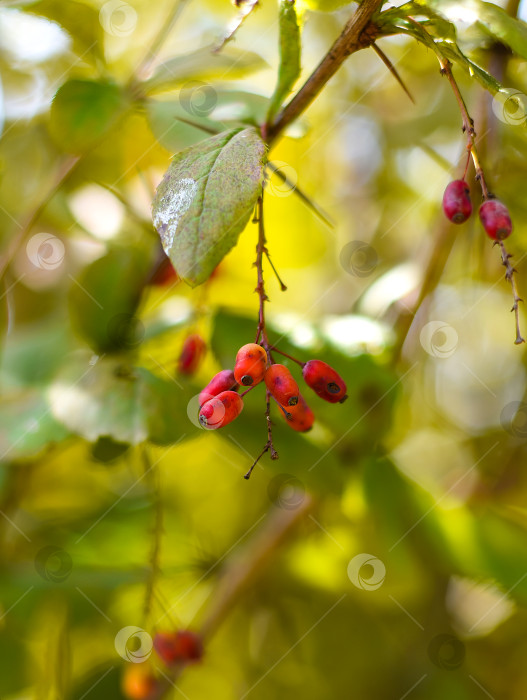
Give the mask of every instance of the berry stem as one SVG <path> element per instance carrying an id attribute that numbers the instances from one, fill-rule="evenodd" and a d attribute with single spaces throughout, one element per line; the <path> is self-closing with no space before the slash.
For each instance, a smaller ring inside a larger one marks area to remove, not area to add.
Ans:
<path id="1" fill-rule="evenodd" d="M 516 329 L 516 335 L 515 344 L 520 344 L 525 342 L 525 341 L 521 334 L 519 319 L 519 302 L 523 301 L 519 296 L 514 275 L 516 271 L 510 261 L 512 254 L 509 254 L 506 249 L 503 241 L 497 241 L 501 250 L 502 263 L 506 270 L 505 278 L 510 282 L 513 296 L 513 305 L 511 311 L 514 311 L 515 315 Z"/>
<path id="2" fill-rule="evenodd" d="M 462 119 L 462 127 L 463 131 L 467 136 L 467 150 L 470 158 L 472 157 L 476 173 L 476 178 L 479 182 L 481 187 L 484 201 L 489 199 L 491 195 L 487 186 L 484 174 L 477 152 L 475 141 L 476 133 L 474 127 L 474 121 L 470 116 L 464 100 L 452 72 L 452 65 L 450 61 L 443 57 L 437 56 L 441 67 L 441 74 L 446 76 L 448 80 L 458 104 Z M 468 167 L 468 158 L 464 176 L 465 177 Z"/>
<path id="3" fill-rule="evenodd" d="M 277 352 L 282 355 L 293 361 L 299 365 L 303 368 L 304 367 L 306 363 L 301 361 L 286 353 L 280 350 L 276 347 L 271 345 L 272 346 L 269 346 L 271 350 Z"/>
<path id="4" fill-rule="evenodd" d="M 256 250 L 257 252 L 255 264 L 257 271 L 257 285 L 255 290 L 258 294 L 259 298 L 259 311 L 258 324 L 256 338 L 256 343 L 260 342 L 267 352 L 270 358 L 270 348 L 266 332 L 265 317 L 265 303 L 268 299 L 265 289 L 263 274 L 263 255 L 267 254 L 263 212 L 263 188 L 262 193 L 258 199 L 256 215 L 254 220 L 258 225 L 258 241 Z"/>
<path id="5" fill-rule="evenodd" d="M 270 415 L 270 392 L 266 389 L 266 415 L 268 440 L 263 449 L 254 462 L 244 477 L 247 481 L 249 479 L 253 470 L 263 455 L 268 451 L 270 451 L 271 460 L 276 460 L 279 456 L 273 445 L 272 432 L 272 421 Z"/>
<path id="6" fill-rule="evenodd" d="M 265 254 L 270 265 L 276 277 L 278 282 L 279 282 L 281 291 L 286 291 L 287 287 L 282 280 L 279 275 L 272 261 L 268 251 L 269 250 L 265 249 Z"/>

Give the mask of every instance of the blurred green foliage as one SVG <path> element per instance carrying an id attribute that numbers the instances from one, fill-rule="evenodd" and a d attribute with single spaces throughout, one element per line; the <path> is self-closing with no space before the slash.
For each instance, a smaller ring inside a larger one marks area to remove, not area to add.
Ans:
<path id="1" fill-rule="evenodd" d="M 466 146 L 455 101 L 438 68 L 436 49 L 450 59 L 479 136 L 478 147 L 491 188 L 509 207 L 516 227 L 510 241 L 521 291 L 526 289 L 527 83 L 524 22 L 515 19 L 518 6 L 432 0 L 390 9 L 378 20 L 383 35 L 378 41 L 415 97 L 414 106 L 372 50 L 353 54 L 300 119 L 273 146 L 269 157 L 284 176 L 267 175 L 265 210 L 269 254 L 289 288 L 283 292 L 265 263 L 270 342 L 302 361 L 315 356 L 331 364 L 347 381 L 349 398 L 343 405 L 325 404 L 306 387 L 304 394 L 317 416 L 311 433 L 295 434 L 273 409 L 273 432 L 279 460 L 264 455 L 248 483 L 242 477 L 268 439 L 262 390 L 250 391 L 241 418 L 215 434 L 199 428 L 197 395 L 217 370 L 232 366 L 238 347 L 254 340 L 257 321 L 255 254 L 257 228 L 251 220 L 206 283 L 193 290 L 170 274 L 150 217 L 154 192 L 175 153 L 228 130 L 262 125 L 309 76 L 353 12 L 354 5 L 339 1 L 297 1 L 298 26 L 284 5 L 281 25 L 292 39 L 279 49 L 279 4 L 264 0 L 244 19 L 233 40 L 214 53 L 239 12 L 228 0 L 44 2 L 5 2 L 0 9 L 1 136 L 0 143 L 1 356 L 0 361 L 0 698 L 121 698 L 128 659 L 114 641 L 119 629 L 133 625 L 148 633 L 182 627 L 208 629 L 204 660 L 177 676 L 173 697 L 204 698 L 333 698 L 524 700 L 527 693 L 526 643 L 527 563 L 525 352 L 515 345 L 509 293 L 498 257 L 475 217 L 461 227 L 447 225 L 440 211 L 442 190 L 466 165 Z M 176 373 L 178 355 L 189 332 L 201 333 L 209 347 L 204 361 L 193 377 Z M 293 191 L 295 185 L 336 223 L 332 229 Z M 147 661 L 160 679 L 166 671 L 154 652 Z M 301 75 L 297 82 L 296 28 L 301 32 Z M 468 171 L 475 209 L 479 203 L 478 184 Z M 273 541 L 273 527 L 285 529 L 284 542 Z M 299 367 L 283 359 L 300 382 Z"/>

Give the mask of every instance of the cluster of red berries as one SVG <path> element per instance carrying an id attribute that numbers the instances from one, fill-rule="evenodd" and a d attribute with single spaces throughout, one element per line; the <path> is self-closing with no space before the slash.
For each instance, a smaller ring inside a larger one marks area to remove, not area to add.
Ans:
<path id="1" fill-rule="evenodd" d="M 159 657 L 168 668 L 180 667 L 200 661 L 203 655 L 203 648 L 202 641 L 199 635 L 189 630 L 177 630 L 179 631 L 160 632 L 155 635 L 153 641 L 154 649 Z M 149 662 L 145 662 L 138 664 L 131 664 L 126 667 L 122 684 L 124 695 L 131 700 L 155 700 L 160 696 L 162 687 L 160 682 L 154 673 Z"/>
<path id="2" fill-rule="evenodd" d="M 484 200 L 479 209 L 479 217 L 486 233 L 492 240 L 501 241 L 508 237 L 512 231 L 512 222 L 507 207 L 497 199 L 491 197 Z M 456 224 L 464 223 L 470 216 L 472 212 L 472 206 L 469 187 L 466 181 L 463 179 L 450 182 L 446 188 L 443 197 L 443 210 L 448 219 Z"/>
<path id="3" fill-rule="evenodd" d="M 199 413 L 200 424 L 207 429 L 218 429 L 232 422 L 242 411 L 245 392 L 241 395 L 237 393 L 240 387 L 251 387 L 247 391 L 263 381 L 269 393 L 278 405 L 289 426 L 296 431 L 305 432 L 311 428 L 315 419 L 314 414 L 301 394 L 297 382 L 287 367 L 281 364 L 273 363 L 267 350 L 261 344 L 249 343 L 239 349 L 236 358 L 234 370 L 223 370 L 216 374 L 199 395 L 200 408 Z M 295 360 L 302 368 L 303 377 L 306 383 L 321 398 L 331 403 L 342 402 L 346 399 L 346 384 L 334 369 L 321 360 L 311 360 L 305 363 Z"/>

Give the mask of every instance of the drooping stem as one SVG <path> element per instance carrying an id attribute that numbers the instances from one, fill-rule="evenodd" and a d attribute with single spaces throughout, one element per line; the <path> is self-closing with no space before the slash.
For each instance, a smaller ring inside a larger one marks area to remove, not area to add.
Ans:
<path id="1" fill-rule="evenodd" d="M 243 477 L 247 480 L 250 478 L 252 471 L 266 452 L 270 451 L 270 456 L 272 460 L 277 460 L 279 456 L 274 447 L 272 439 L 272 421 L 270 415 L 270 393 L 267 389 L 266 394 L 266 411 L 267 431 L 268 439 L 263 449 L 253 463 L 248 471 Z"/>
<path id="2" fill-rule="evenodd" d="M 269 144 L 312 103 L 329 80 L 333 77 L 347 57 L 353 53 L 372 44 L 377 35 L 377 28 L 370 23 L 371 19 L 374 13 L 381 7 L 383 0 L 363 0 L 338 37 L 331 48 L 305 83 L 280 113 L 272 124 L 264 125 L 264 137 Z"/>
<path id="3" fill-rule="evenodd" d="M 280 350 L 276 347 L 274 346 L 270 346 L 271 351 L 275 351 L 291 360 L 296 363 L 301 367 L 303 368 L 304 367 L 306 363 L 301 361 L 286 353 Z"/>
<path id="4" fill-rule="evenodd" d="M 479 182 L 481 187 L 484 201 L 491 196 L 485 180 L 484 174 L 477 152 L 475 141 L 476 134 L 473 120 L 470 116 L 467 108 L 451 69 L 452 65 L 449 60 L 438 56 L 441 67 L 441 73 L 446 76 L 448 80 L 458 104 L 462 119 L 462 127 L 464 132 L 467 136 L 467 150 L 473 161 L 476 173 L 476 178 Z"/>
<path id="5" fill-rule="evenodd" d="M 256 339 L 257 344 L 260 340 L 262 345 L 269 355 L 269 344 L 265 324 L 265 303 L 268 299 L 265 289 L 263 274 L 263 256 L 267 253 L 265 231 L 263 213 L 263 190 L 258 200 L 256 220 L 258 225 L 258 233 L 257 252 L 255 264 L 257 271 L 257 285 L 255 290 L 259 298 L 259 312 Z"/>
<path id="6" fill-rule="evenodd" d="M 514 311 L 515 315 L 516 329 L 516 335 L 515 344 L 520 344 L 525 342 L 525 341 L 521 334 L 519 320 L 519 302 L 523 301 L 519 296 L 514 275 L 516 271 L 510 261 L 512 255 L 507 252 L 503 241 L 497 241 L 500 247 L 501 251 L 502 264 L 506 268 L 506 272 L 505 276 L 511 285 L 513 297 L 513 305 L 511 311 Z"/>

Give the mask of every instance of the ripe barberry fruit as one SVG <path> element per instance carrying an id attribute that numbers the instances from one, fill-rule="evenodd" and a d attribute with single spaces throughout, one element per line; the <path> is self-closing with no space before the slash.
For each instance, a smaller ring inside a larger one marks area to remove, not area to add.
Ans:
<path id="1" fill-rule="evenodd" d="M 239 386 L 236 381 L 233 371 L 225 369 L 227 370 L 222 370 L 214 376 L 204 389 L 199 393 L 199 404 L 201 406 L 207 401 L 224 391 L 237 391 Z"/>
<path id="2" fill-rule="evenodd" d="M 443 199 L 443 209 L 445 214 L 449 220 L 456 224 L 460 224 L 466 221 L 470 216 L 472 212 L 472 204 L 470 198 L 470 191 L 468 185 L 465 180 L 454 180 L 448 184 L 444 192 Z"/>
<path id="3" fill-rule="evenodd" d="M 149 666 L 145 663 L 139 664 L 130 664 L 125 667 L 121 684 L 124 695 L 131 700 L 154 700 L 158 695 L 158 681 L 154 676 Z"/>
<path id="4" fill-rule="evenodd" d="M 273 364 L 267 370 L 264 377 L 265 383 L 269 391 L 279 404 L 285 407 L 295 406 L 298 402 L 299 396 L 299 387 L 288 368 L 281 364 Z"/>
<path id="5" fill-rule="evenodd" d="M 194 374 L 198 367 L 206 351 L 206 344 L 199 334 L 191 334 L 185 341 L 180 355 L 178 359 L 178 371 L 183 374 L 188 375 Z"/>
<path id="6" fill-rule="evenodd" d="M 306 432 L 311 429 L 315 419 L 313 411 L 307 404 L 303 396 L 299 393 L 299 400 L 297 404 L 293 406 L 284 409 L 283 414 L 286 419 L 288 425 L 294 430 L 300 432 Z"/>
<path id="7" fill-rule="evenodd" d="M 174 282 L 179 278 L 169 258 L 163 253 L 163 256 L 156 265 L 149 277 L 147 284 L 154 286 L 166 286 L 172 282 Z"/>
<path id="8" fill-rule="evenodd" d="M 223 391 L 202 405 L 199 412 L 199 422 L 204 428 L 212 430 L 223 427 L 237 418 L 243 408 L 243 399 L 234 391 Z"/>
<path id="9" fill-rule="evenodd" d="M 494 240 L 502 240 L 508 237 L 512 231 L 512 223 L 508 209 L 502 202 L 496 199 L 491 199 L 483 202 L 480 207 L 479 212 L 480 219 L 485 231 L 490 238 Z"/>
<path id="10" fill-rule="evenodd" d="M 241 347 L 237 354 L 234 369 L 234 375 L 237 382 L 242 385 L 247 386 L 255 385 L 262 381 L 265 374 L 267 362 L 267 353 L 263 347 L 254 343 L 250 343 Z"/>
<path id="11" fill-rule="evenodd" d="M 161 632 L 156 634 L 153 641 L 154 648 L 159 656 L 167 666 L 172 666 L 176 664 L 183 664 L 194 663 L 200 661 L 203 655 L 203 647 L 201 639 L 199 635 L 189 630 L 179 630 L 175 632 Z"/>
<path id="12" fill-rule="evenodd" d="M 327 401 L 332 403 L 343 402 L 347 399 L 345 382 L 336 371 L 325 362 L 318 360 L 310 360 L 304 366 L 302 371 L 304 379 L 310 388 L 312 388 L 318 396 Z"/>

